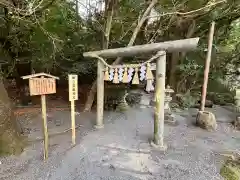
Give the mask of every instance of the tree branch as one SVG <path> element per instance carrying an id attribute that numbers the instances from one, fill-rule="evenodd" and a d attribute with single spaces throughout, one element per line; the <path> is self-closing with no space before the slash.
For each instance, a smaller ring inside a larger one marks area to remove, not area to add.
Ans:
<path id="1" fill-rule="evenodd" d="M 207 5 L 198 9 L 186 12 L 180 12 L 176 11 L 178 12 L 173 12 L 165 13 L 158 15 L 145 17 L 147 18 L 145 19 L 154 18 L 170 15 L 176 15 L 185 16 L 193 14 L 199 12 L 203 10 L 211 7 L 214 6 L 218 5 L 218 4 L 226 2 L 226 0 L 220 0 L 220 1 L 213 3 Z"/>
<path id="2" fill-rule="evenodd" d="M 146 18 L 149 14 L 157 2 L 157 0 L 152 0 L 148 7 L 144 13 L 142 17 L 138 23 L 137 27 L 136 27 L 130 40 L 127 47 L 129 47 L 133 45 L 138 33 L 140 30 L 143 24 L 146 20 Z M 95 80 L 92 85 L 88 98 L 85 105 L 84 111 L 90 111 L 93 103 L 95 92 L 96 94 L 97 81 Z M 122 59 L 122 57 L 118 57 L 113 63 L 112 65 L 115 65 L 120 63 Z"/>
<path id="3" fill-rule="evenodd" d="M 18 6 L 18 4 L 13 3 L 13 1 L 0 0 L 0 5 L 1 5 L 9 10 L 12 14 L 14 13 L 18 15 L 19 16 L 23 17 L 27 17 L 32 15 L 36 13 L 39 13 L 43 11 L 53 4 L 53 3 L 58 0 L 52 0 L 43 6 L 42 7 L 38 7 L 43 3 L 39 3 L 34 10 L 30 12 L 31 11 L 27 10 L 20 9 L 16 6 Z"/>
<path id="4" fill-rule="evenodd" d="M 138 23 L 137 27 L 136 27 L 130 40 L 127 46 L 128 47 L 133 46 L 134 43 L 136 39 L 137 35 L 139 32 L 143 24 L 147 19 L 146 17 L 148 16 L 155 5 L 156 5 L 157 1 L 158 0 L 152 0 L 148 7 L 145 11 L 143 15 L 142 16 L 142 17 Z M 118 57 L 113 63 L 113 65 L 119 64 L 121 62 L 122 58 L 123 57 Z"/>
<path id="5" fill-rule="evenodd" d="M 51 0 L 51 1 L 42 7 L 36 10 L 35 13 L 39 13 L 43 11 L 52 5 L 53 5 L 54 2 L 58 0 Z M 32 14 L 35 12 L 31 13 Z"/>

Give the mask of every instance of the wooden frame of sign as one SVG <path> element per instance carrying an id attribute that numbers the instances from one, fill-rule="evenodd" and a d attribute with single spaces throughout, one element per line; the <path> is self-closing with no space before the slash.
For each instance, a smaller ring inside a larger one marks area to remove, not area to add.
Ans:
<path id="1" fill-rule="evenodd" d="M 47 124 L 46 105 L 46 94 L 52 94 L 56 93 L 56 79 L 60 80 L 59 79 L 58 77 L 50 75 L 51 74 L 42 73 L 39 73 L 30 75 L 24 76 L 22 76 L 22 79 L 29 79 L 29 85 L 30 95 L 33 96 L 37 95 L 41 95 L 41 100 L 42 114 L 43 122 L 44 140 L 44 159 L 45 161 L 48 157 L 48 133 Z"/>
<path id="2" fill-rule="evenodd" d="M 75 145 L 76 143 L 75 122 L 75 100 L 78 100 L 78 76 L 74 74 L 70 74 L 68 75 L 69 85 L 69 100 L 71 103 L 71 118 L 72 134 L 72 144 Z"/>

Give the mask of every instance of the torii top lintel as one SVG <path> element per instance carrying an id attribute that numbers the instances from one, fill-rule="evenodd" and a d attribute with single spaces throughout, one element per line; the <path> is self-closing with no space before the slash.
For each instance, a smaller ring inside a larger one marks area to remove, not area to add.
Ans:
<path id="1" fill-rule="evenodd" d="M 144 54 L 157 52 L 162 50 L 164 51 L 171 52 L 178 51 L 176 52 L 188 51 L 196 49 L 197 46 L 199 41 L 199 40 L 198 36 L 197 38 L 184 39 L 182 40 L 168 41 L 157 43 L 147 44 L 143 45 L 139 45 L 128 47 L 119 48 L 113 49 L 106 49 L 104 50 L 87 52 L 83 53 L 83 57 L 88 57 L 99 56 L 103 58 L 125 57 L 130 56 L 134 56 Z"/>

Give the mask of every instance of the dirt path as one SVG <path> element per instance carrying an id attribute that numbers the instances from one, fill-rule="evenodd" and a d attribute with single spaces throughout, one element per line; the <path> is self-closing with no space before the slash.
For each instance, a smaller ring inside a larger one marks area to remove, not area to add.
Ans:
<path id="1" fill-rule="evenodd" d="M 13 157 L 1 159 L 0 172 L 0 180 L 6 179 L 17 180 L 36 180 L 40 179 L 49 180 L 119 180 L 151 180 L 155 179 L 178 180 L 213 180 L 222 179 L 218 172 L 222 159 L 217 153 L 227 150 L 231 150 L 240 149 L 240 134 L 232 129 L 229 124 L 223 123 L 219 123 L 217 132 L 207 132 L 192 125 L 192 119 L 190 114 L 185 113 L 185 116 L 175 115 L 180 125 L 176 126 L 170 126 L 166 125 L 165 132 L 165 141 L 168 146 L 168 150 L 164 153 L 158 151 L 150 147 L 148 142 L 152 135 L 153 127 L 153 118 L 151 109 L 133 109 L 125 113 L 105 113 L 105 128 L 97 131 L 91 129 L 92 123 L 95 118 L 95 114 L 81 114 L 77 116 L 77 123 L 83 125 L 78 132 L 77 146 L 71 148 L 71 138 L 70 134 L 60 135 L 50 139 L 50 159 L 45 163 L 42 162 L 42 147 L 40 143 L 30 145 L 20 157 Z M 69 112 L 59 112 L 53 115 L 53 119 L 64 119 L 62 125 L 55 128 L 63 129 L 70 125 Z M 222 117 L 222 109 L 215 109 L 218 118 L 228 121 L 230 116 Z M 41 134 L 37 131 L 29 136 L 33 137 L 37 137 Z M 48 125 L 53 129 L 55 126 Z"/>

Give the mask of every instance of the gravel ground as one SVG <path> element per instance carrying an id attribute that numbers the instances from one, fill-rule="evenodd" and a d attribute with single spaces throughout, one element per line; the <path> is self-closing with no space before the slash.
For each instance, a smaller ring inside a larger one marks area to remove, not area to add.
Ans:
<path id="1" fill-rule="evenodd" d="M 219 169 L 222 162 L 222 157 L 217 154 L 224 151 L 240 149 L 240 134 L 236 132 L 226 123 L 221 123 L 223 121 L 229 122 L 229 116 L 226 116 L 227 111 L 220 108 L 213 110 L 221 121 L 216 132 L 208 132 L 196 127 L 192 123 L 193 119 L 190 113 L 195 111 L 191 110 L 180 115 L 176 115 L 178 122 L 178 126 L 165 125 L 165 142 L 168 147 L 167 151 L 164 153 L 152 148 L 149 144 L 149 139 L 151 139 L 153 130 L 153 113 L 151 108 L 144 109 L 132 109 L 125 113 L 105 113 L 105 125 L 104 129 L 98 130 L 92 130 L 92 123 L 95 117 L 93 113 L 92 115 L 81 114 L 77 116 L 76 121 L 82 125 L 77 133 L 77 145 L 71 148 L 71 134 L 60 135 L 50 138 L 49 158 L 47 162 L 42 162 L 42 147 L 41 143 L 37 142 L 28 147 L 20 157 L 10 157 L 0 159 L 0 180 L 106 180 L 162 180 L 218 180 L 222 179 L 219 173 Z M 65 122 L 70 122 L 69 117 L 69 112 L 58 112 L 52 116 L 65 119 Z M 31 135 L 31 137 L 36 137 L 40 135 L 37 132 L 36 135 Z"/>

